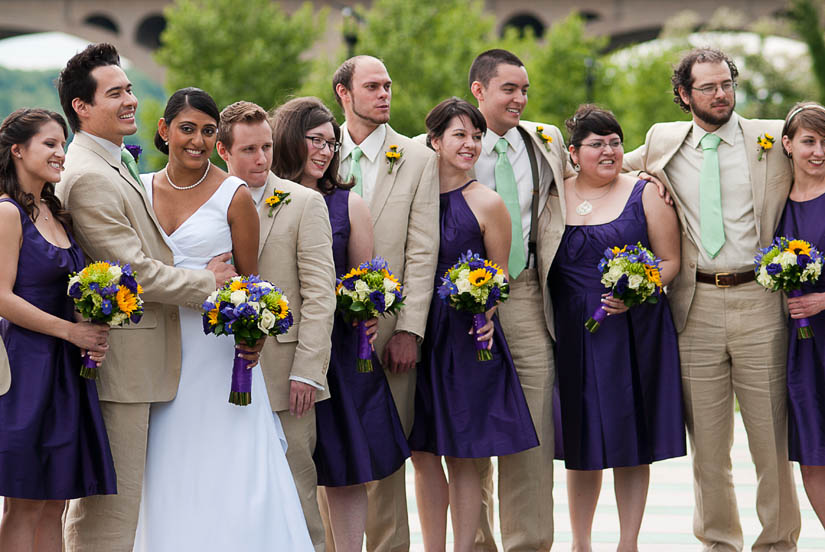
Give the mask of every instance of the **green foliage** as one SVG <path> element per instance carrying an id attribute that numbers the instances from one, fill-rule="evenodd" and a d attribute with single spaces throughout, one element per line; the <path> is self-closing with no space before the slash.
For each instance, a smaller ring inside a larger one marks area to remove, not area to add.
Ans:
<path id="1" fill-rule="evenodd" d="M 248 100 L 267 108 L 276 105 L 299 88 L 304 77 L 310 71 L 310 62 L 301 57 L 324 31 L 326 9 L 314 15 L 312 5 L 307 3 L 291 15 L 287 15 L 278 3 L 267 0 L 248 0 L 241 5 L 235 0 L 177 0 L 165 9 L 167 26 L 162 35 L 162 45 L 156 54 L 157 60 L 168 69 L 166 86 L 170 91 L 189 86 L 199 87 L 209 92 L 221 108 L 238 100 Z"/>
<path id="2" fill-rule="evenodd" d="M 820 2 L 814 2 L 814 0 L 791 0 L 787 14 L 793 28 L 802 40 L 807 44 L 811 57 L 812 71 L 819 88 L 819 101 L 825 103 L 825 37 L 820 26 L 821 16 Z"/>

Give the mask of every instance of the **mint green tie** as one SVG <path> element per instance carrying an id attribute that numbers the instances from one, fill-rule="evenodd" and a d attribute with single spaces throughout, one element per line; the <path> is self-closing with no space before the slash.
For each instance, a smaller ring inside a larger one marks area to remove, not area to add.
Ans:
<path id="1" fill-rule="evenodd" d="M 350 155 L 351 159 L 350 171 L 348 179 L 354 178 L 355 184 L 351 190 L 361 196 L 363 196 L 363 178 L 360 163 L 360 159 L 364 152 L 358 147 L 356 146 L 352 151 Z"/>
<path id="2" fill-rule="evenodd" d="M 121 149 L 121 160 L 130 173 L 138 183 L 142 186 L 142 182 L 139 176 L 137 165 L 136 161 L 132 155 L 129 151 L 125 149 Z"/>
<path id="3" fill-rule="evenodd" d="M 719 136 L 708 132 L 701 140 L 700 144 L 703 150 L 703 160 L 700 173 L 700 235 L 703 246 L 712 259 L 718 254 L 725 242 L 725 237 L 721 201 L 721 190 L 718 155 L 717 149 L 721 140 Z"/>
<path id="4" fill-rule="evenodd" d="M 509 274 L 511 281 L 517 278 L 526 265 L 525 259 L 521 213 L 515 177 L 512 167 L 507 156 L 508 141 L 502 137 L 497 142 L 494 149 L 498 154 L 494 172 L 496 190 L 502 198 L 510 216 L 511 222 L 511 248 L 508 263 Z"/>

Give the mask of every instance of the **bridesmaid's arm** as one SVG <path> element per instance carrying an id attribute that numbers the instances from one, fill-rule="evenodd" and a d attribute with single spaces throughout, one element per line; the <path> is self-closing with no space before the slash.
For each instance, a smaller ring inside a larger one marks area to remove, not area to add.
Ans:
<path id="1" fill-rule="evenodd" d="M 79 347 L 98 353 L 105 353 L 108 347 L 106 343 L 109 327 L 87 323 L 73 323 L 48 313 L 36 307 L 13 292 L 16 279 L 20 249 L 22 245 L 22 228 L 19 210 L 10 202 L 2 202 L 0 206 L 0 236 L 4 236 L 0 243 L 0 316 L 12 323 L 23 328 L 69 341 Z"/>
<path id="2" fill-rule="evenodd" d="M 259 223 L 259 217 L 250 193 L 246 186 L 239 186 L 228 209 L 228 222 L 230 227 L 233 247 L 233 254 L 235 266 L 238 273 L 249 276 L 258 273 Z"/>
<path id="3" fill-rule="evenodd" d="M 653 253 L 661 259 L 660 268 L 661 277 L 663 285 L 667 285 L 678 273 L 680 269 L 681 246 L 679 225 L 676 213 L 673 207 L 665 203 L 659 195 L 656 185 L 648 182 L 644 189 L 642 197 L 645 215 L 647 222 L 648 235 Z"/>
<path id="4" fill-rule="evenodd" d="M 348 263 L 350 268 L 355 268 L 363 262 L 371 261 L 373 253 L 373 229 L 371 215 L 367 204 L 358 194 L 350 193 L 348 198 L 350 231 L 350 236 L 347 248 Z"/>

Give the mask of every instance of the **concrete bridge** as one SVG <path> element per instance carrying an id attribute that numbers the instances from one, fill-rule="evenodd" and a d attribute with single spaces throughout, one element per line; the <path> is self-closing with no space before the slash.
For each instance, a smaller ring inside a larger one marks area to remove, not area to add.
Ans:
<path id="1" fill-rule="evenodd" d="M 0 38 L 45 31 L 60 31 L 95 42 L 106 41 L 115 44 L 121 53 L 153 78 L 162 82 L 164 71 L 153 59 L 152 52 L 160 45 L 160 34 L 166 26 L 162 10 L 173 0 L 0 0 Z M 695 0 L 687 4 L 679 0 L 485 0 L 486 10 L 496 17 L 499 31 L 508 25 L 531 27 L 540 35 L 555 22 L 565 17 L 575 8 L 586 17 L 588 33 L 611 36 L 611 45 L 617 46 L 656 38 L 666 20 L 687 8 L 699 15 L 701 23 L 707 21 L 720 5 L 719 0 Z M 749 20 L 777 14 L 785 7 L 785 0 L 726 0 L 723 5 L 746 14 Z M 316 7 L 330 7 L 330 14 L 327 29 L 341 29 L 342 10 L 355 4 L 354 0 L 314 0 Z M 331 31 L 319 51 L 334 52 L 343 39 Z M 286 11 L 291 12 L 302 4 L 304 0 L 280 0 Z M 370 0 L 357 2 L 369 6 Z"/>

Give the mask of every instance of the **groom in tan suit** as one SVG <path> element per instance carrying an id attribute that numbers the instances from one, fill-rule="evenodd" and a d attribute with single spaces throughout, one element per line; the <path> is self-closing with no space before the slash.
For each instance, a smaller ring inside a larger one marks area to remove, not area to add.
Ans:
<path id="1" fill-rule="evenodd" d="M 515 186 L 520 211 L 510 213 L 514 222 L 511 248 L 520 248 L 524 262 L 517 267 L 511 251 L 509 271 L 511 276 L 510 299 L 497 309 L 540 443 L 540 447 L 498 458 L 501 531 L 504 551 L 548 551 L 553 543 L 553 474 L 554 438 L 552 395 L 555 373 L 551 337 L 553 330 L 549 294 L 546 284 L 547 275 L 564 228 L 563 189 L 564 172 L 569 170 L 562 135 L 556 127 L 521 120 L 520 116 L 527 102 L 528 74 L 521 60 L 511 52 L 497 49 L 484 52 L 474 60 L 469 73 L 470 88 L 488 125 L 475 173 L 481 183 L 497 191 L 504 197 L 507 184 L 496 179 L 505 160 Z M 492 473 L 490 460 L 484 459 L 477 462 L 484 482 L 482 516 L 476 541 L 477 549 L 496 550 L 493 534 Z"/>
<path id="2" fill-rule="evenodd" d="M 286 456 L 295 481 L 312 542 L 317 552 L 324 551 L 324 530 L 316 497 L 317 477 L 313 456 L 316 443 L 316 423 L 314 403 L 329 397 L 326 379 L 331 345 L 330 338 L 335 307 L 335 272 L 332 251 L 332 236 L 326 203 L 320 194 L 297 183 L 279 178 L 271 173 L 273 136 L 266 112 L 251 102 L 240 101 L 228 106 L 221 113 L 217 148 L 231 175 L 241 178 L 248 184 L 260 216 L 259 269 L 261 277 L 272 282 L 286 293 L 294 319 L 293 325 L 286 334 L 267 339 L 262 352 L 261 364 L 272 409 L 279 417 L 288 441 Z M 289 197 L 271 209 L 265 202 L 277 190 L 288 193 Z"/>
<path id="3" fill-rule="evenodd" d="M 404 430 L 408 434 L 412 427 L 416 376 L 415 368 L 419 343 L 423 339 L 431 296 L 434 288 L 434 275 L 439 244 L 438 221 L 439 208 L 437 170 L 434 153 L 425 146 L 395 132 L 389 125 L 392 82 L 382 61 L 369 56 L 358 56 L 345 61 L 337 70 L 333 78 L 333 88 L 347 118 L 342 128 L 341 177 L 355 179 L 354 191 L 364 197 L 370 208 L 374 230 L 374 254 L 386 258 L 390 268 L 404 285 L 405 305 L 398 316 L 380 319 L 375 349 L 382 361 Z M 405 478 L 403 465 L 396 473 L 378 482 L 368 484 L 368 514 L 366 530 L 367 550 L 383 552 L 407 551 L 409 547 Z M 401 155 L 391 163 L 387 154 L 396 151 Z"/>
<path id="4" fill-rule="evenodd" d="M 140 323 L 110 330 L 109 349 L 99 375 L 98 392 L 117 474 L 118 495 L 90 497 L 71 501 L 66 517 L 64 535 L 66 551 L 123 552 L 132 551 L 138 516 L 144 470 L 150 403 L 174 399 L 180 377 L 181 343 L 178 306 L 198 308 L 206 296 L 236 273 L 225 261 L 229 254 L 212 260 L 204 271 L 173 268 L 173 255 L 164 242 L 161 229 L 137 175 L 135 160 L 123 147 L 123 137 L 136 133 L 135 114 L 138 102 L 132 92 L 132 86 L 121 67 L 116 49 L 108 44 L 93 44 L 72 58 L 59 76 L 58 89 L 62 106 L 75 135 L 66 155 L 65 172 L 55 191 L 65 207 L 72 213 L 74 237 L 90 259 L 117 261 L 130 264 L 143 288 L 144 315 Z"/>
<path id="5" fill-rule="evenodd" d="M 692 449 L 695 497 L 694 532 L 706 551 L 742 551 L 743 539 L 732 481 L 730 452 L 733 438 L 734 395 L 738 401 L 758 479 L 756 505 L 763 530 L 751 547 L 756 552 L 795 551 L 800 528 L 800 515 L 787 451 L 786 372 L 787 332 L 781 294 L 767 293 L 754 282 L 753 258 L 757 248 L 770 244 L 789 191 L 792 167 L 779 146 L 763 152 L 756 142 L 766 134 L 780 139 L 783 121 L 743 119 L 734 112 L 737 69 L 732 60 L 719 50 L 702 49 L 690 52 L 675 69 L 672 80 L 676 102 L 692 116 L 692 121 L 655 124 L 649 131 L 644 145 L 624 157 L 625 170 L 643 170 L 663 181 L 675 203 L 682 231 L 682 258 L 680 272 L 669 286 L 668 294 L 679 339 L 686 421 Z"/>

